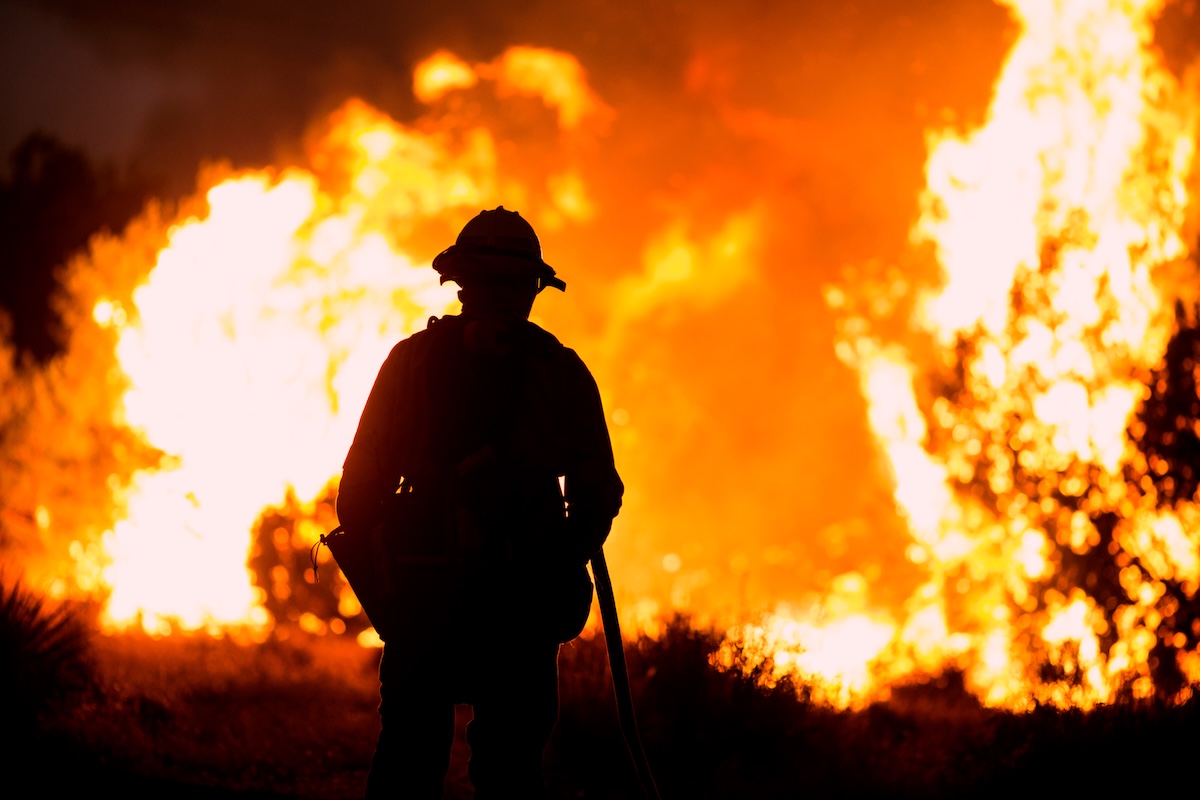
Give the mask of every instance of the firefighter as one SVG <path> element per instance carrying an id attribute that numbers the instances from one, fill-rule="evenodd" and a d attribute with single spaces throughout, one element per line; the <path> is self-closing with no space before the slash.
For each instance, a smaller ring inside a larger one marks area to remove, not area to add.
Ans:
<path id="1" fill-rule="evenodd" d="M 535 298 L 544 287 L 566 288 L 544 259 L 533 227 L 517 213 L 500 207 L 482 212 L 468 222 L 455 242 L 432 261 L 443 282 L 458 283 L 462 314 L 443 316 L 395 346 L 379 371 L 343 467 L 336 509 L 348 536 L 382 531 L 392 591 L 386 626 L 375 624 L 385 642 L 379 670 L 381 728 L 368 780 L 367 797 L 441 797 L 454 734 L 454 704 L 471 704 L 469 773 L 478 799 L 543 797 L 542 756 L 558 714 L 557 659 L 559 646 L 581 632 L 592 602 L 592 584 L 585 564 L 604 544 L 623 495 L 596 383 L 579 355 L 528 319 Z"/>

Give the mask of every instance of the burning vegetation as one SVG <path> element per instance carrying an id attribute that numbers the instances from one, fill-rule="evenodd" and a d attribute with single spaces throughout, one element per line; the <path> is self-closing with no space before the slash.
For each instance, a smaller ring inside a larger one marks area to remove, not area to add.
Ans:
<path id="1" fill-rule="evenodd" d="M 896 503 L 913 538 L 904 556 L 924 574 L 898 617 L 863 608 L 853 617 L 821 611 L 811 627 L 786 619 L 737 629 L 721 663 L 772 658 L 776 674 L 794 669 L 841 676 L 839 700 L 919 671 L 936 674 L 952 665 L 964 672 L 970 688 L 987 704 L 1022 710 L 1039 703 L 1086 708 L 1125 697 L 1188 700 L 1197 681 L 1199 620 L 1194 613 L 1200 566 L 1194 479 L 1198 402 L 1194 380 L 1193 264 L 1185 241 L 1198 111 L 1194 91 L 1185 91 L 1157 64 L 1147 47 L 1155 4 L 1015 3 L 1024 30 L 1003 68 L 985 126 L 973 133 L 932 135 L 926 190 L 913 239 L 928 246 L 941 271 L 936 286 L 914 286 L 898 275 L 858 276 L 857 287 L 830 287 L 828 302 L 843 312 L 837 354 L 859 374 L 872 428 L 894 480 Z M 806 643 L 837 627 L 861 649 L 851 663 L 837 646 L 833 662 Z"/>
<path id="2" fill-rule="evenodd" d="M 546 256 L 572 283 L 567 299 L 534 310 L 596 368 L 628 497 L 608 547 L 627 628 L 654 640 L 674 613 L 724 633 L 711 662 L 774 687 L 782 681 L 835 708 L 860 707 L 907 685 L 954 674 L 983 705 L 1017 711 L 1043 704 L 1086 709 L 1128 698 L 1186 703 L 1200 683 L 1200 335 L 1195 288 L 1197 84 L 1167 72 L 1151 44 L 1160 1 L 1007 0 L 1021 30 L 997 81 L 986 122 L 976 130 L 933 131 L 910 252 L 904 264 L 861 263 L 824 288 L 830 347 L 858 397 L 863 437 L 875 450 L 827 499 L 820 489 L 834 482 L 812 445 L 814 424 L 797 401 L 797 351 L 812 341 L 766 284 L 788 221 L 770 210 L 779 187 L 754 197 L 751 177 L 621 205 L 621 172 L 603 159 L 603 139 L 621 120 L 570 53 L 517 46 L 482 64 L 440 50 L 417 67 L 413 89 L 427 113 L 408 124 L 352 99 L 316 127 L 295 163 L 256 171 L 206 167 L 196 194 L 173 208 L 153 203 L 120 234 L 100 236 L 60 271 L 64 352 L 44 364 L 21 362 L 7 346 L 0 367 L 7 403 L 0 419 L 0 500 L 5 546 L 54 597 L 99 600 L 104 631 L 199 632 L 264 641 L 297 631 L 376 644 L 355 597 L 328 561 L 315 576 L 308 550 L 332 526 L 336 477 L 376 370 L 396 341 L 457 306 L 453 286 L 440 286 L 428 262 L 478 210 L 502 204 L 525 213 L 544 234 Z M 641 213 L 659 220 L 614 237 L 603 228 Z"/>

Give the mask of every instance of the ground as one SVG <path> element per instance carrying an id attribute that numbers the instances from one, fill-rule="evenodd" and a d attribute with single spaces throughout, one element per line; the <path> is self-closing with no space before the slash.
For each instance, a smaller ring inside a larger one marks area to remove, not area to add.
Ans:
<path id="1" fill-rule="evenodd" d="M 1111 708 L 1090 714 L 1043 709 L 1017 716 L 981 708 L 952 677 L 895 693 L 890 700 L 856 712 L 840 712 L 807 703 L 801 691 L 787 685 L 767 692 L 743 677 L 717 672 L 706 663 L 715 638 L 678 623 L 660 641 L 645 640 L 627 648 L 643 740 L 663 798 L 946 797 L 981 791 L 1102 791 L 1118 773 L 1158 792 L 1188 788 L 1194 746 L 1200 732 L 1200 706 Z M 92 648 L 92 676 L 86 689 L 43 714 L 36 734 L 5 749 L 19 773 L 38 777 L 37 797 L 110 791 L 124 797 L 233 798 L 295 798 L 329 800 L 361 797 L 376 731 L 376 652 L 336 637 L 315 638 L 295 633 L 288 640 L 250 646 L 200 636 L 153 640 L 138 634 L 96 638 Z M 546 779 L 555 798 L 638 798 L 638 785 L 618 728 L 601 637 L 564 646 L 560 660 L 562 703 L 559 725 L 547 751 Z M 464 730 L 470 711 L 462 707 L 446 797 L 469 798 Z"/>

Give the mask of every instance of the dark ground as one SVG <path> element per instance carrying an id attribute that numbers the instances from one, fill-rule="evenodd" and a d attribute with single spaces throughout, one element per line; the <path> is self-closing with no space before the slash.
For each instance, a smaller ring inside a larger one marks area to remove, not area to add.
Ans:
<path id="1" fill-rule="evenodd" d="M 1089 714 L 1043 709 L 1021 716 L 981 709 L 954 678 L 897 692 L 890 701 L 858 712 L 838 712 L 810 705 L 790 686 L 766 692 L 740 676 L 719 673 L 706 664 L 716 639 L 677 623 L 663 639 L 627 647 L 643 737 L 663 798 L 946 797 L 983 792 L 1105 792 L 1130 778 L 1152 791 L 1193 791 L 1196 750 L 1200 739 L 1200 702 L 1180 707 L 1110 707 Z M 375 652 L 334 638 L 310 639 L 294 633 L 289 640 L 244 647 L 225 640 L 177 637 L 157 641 L 134 635 L 100 638 L 92 645 L 88 685 L 44 713 L 33 732 L 20 732 L 1 752 L 12 762 L 4 773 L 27 787 L 8 797 L 114 794 L 119 797 L 336 799 L 361 797 L 375 733 Z M 601 638 L 566 645 L 560 658 L 562 701 L 561 719 L 547 754 L 547 776 L 554 798 L 637 798 L 637 785 L 617 724 Z M 446 797 L 469 798 L 463 729 L 470 713 L 463 708 Z"/>

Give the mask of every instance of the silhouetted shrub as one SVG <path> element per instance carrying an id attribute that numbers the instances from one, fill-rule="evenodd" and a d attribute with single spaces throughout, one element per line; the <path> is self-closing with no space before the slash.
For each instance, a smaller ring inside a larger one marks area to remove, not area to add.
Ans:
<path id="1" fill-rule="evenodd" d="M 90 673 L 88 659 L 88 638 L 85 626 L 65 605 L 49 607 L 44 598 L 23 586 L 18 579 L 10 584 L 0 579 L 0 685 L 5 688 L 0 694 L 0 719 L 14 741 L 35 731 L 39 716 L 53 704 L 84 688 Z"/>

